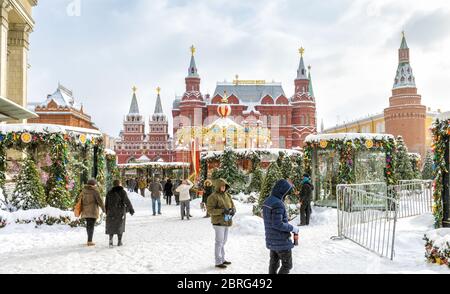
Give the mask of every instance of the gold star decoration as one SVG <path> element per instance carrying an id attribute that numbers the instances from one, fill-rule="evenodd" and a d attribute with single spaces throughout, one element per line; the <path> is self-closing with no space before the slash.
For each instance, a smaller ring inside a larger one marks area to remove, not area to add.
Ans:
<path id="1" fill-rule="evenodd" d="M 193 56 L 196 52 L 196 49 L 194 45 L 193 44 L 190 48 L 192 54 Z"/>
<path id="2" fill-rule="evenodd" d="M 302 47 L 299 49 L 299 52 L 302 58 L 304 55 L 305 49 Z"/>

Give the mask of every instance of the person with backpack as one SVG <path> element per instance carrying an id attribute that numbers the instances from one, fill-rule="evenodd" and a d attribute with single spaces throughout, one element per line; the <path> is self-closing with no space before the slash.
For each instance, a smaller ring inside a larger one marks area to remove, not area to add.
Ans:
<path id="1" fill-rule="evenodd" d="M 125 232 L 126 218 L 127 211 L 133 216 L 135 212 L 126 192 L 121 185 L 121 183 L 118 179 L 113 182 L 113 188 L 107 193 L 105 205 L 107 217 L 106 218 L 106 234 L 109 235 L 109 246 L 113 248 L 113 241 L 114 235 L 118 235 L 118 246 L 123 246 L 122 239 L 123 233 Z"/>
<path id="2" fill-rule="evenodd" d="M 90 179 L 85 186 L 82 191 L 80 195 L 81 215 L 81 219 L 84 219 L 86 222 L 87 238 L 88 236 L 87 246 L 90 247 L 95 246 L 95 243 L 93 243 L 93 237 L 94 233 L 95 225 L 99 216 L 99 208 L 101 208 L 103 212 L 107 212 L 106 211 L 104 204 L 97 187 L 97 181 L 94 179 Z"/>
<path id="3" fill-rule="evenodd" d="M 299 229 L 289 224 L 288 216 L 284 202 L 285 198 L 293 189 L 293 185 L 286 180 L 280 180 L 275 185 L 270 195 L 265 201 L 263 205 L 263 215 L 265 230 L 266 247 L 270 250 L 270 257 L 269 274 L 288 274 L 293 267 L 292 256 L 292 251 L 294 244 L 291 238 L 291 234 L 293 233 L 298 236 Z M 280 266 L 280 260 L 281 262 L 281 269 Z"/>

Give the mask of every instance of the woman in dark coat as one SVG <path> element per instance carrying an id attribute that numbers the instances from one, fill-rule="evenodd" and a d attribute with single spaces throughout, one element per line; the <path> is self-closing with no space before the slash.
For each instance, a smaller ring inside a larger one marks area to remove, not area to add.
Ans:
<path id="1" fill-rule="evenodd" d="M 122 246 L 122 236 L 125 231 L 126 217 L 126 213 L 129 212 L 132 216 L 135 213 L 132 205 L 128 197 L 119 180 L 115 180 L 113 184 L 114 187 L 109 191 L 106 197 L 105 207 L 107 216 L 106 219 L 106 234 L 109 235 L 109 246 L 112 247 L 113 245 L 113 239 L 114 235 L 118 235 L 118 246 Z"/>
<path id="2" fill-rule="evenodd" d="M 164 194 L 166 197 L 166 203 L 167 205 L 171 205 L 173 193 L 173 185 L 171 179 L 168 179 L 165 185 L 164 186 Z"/>

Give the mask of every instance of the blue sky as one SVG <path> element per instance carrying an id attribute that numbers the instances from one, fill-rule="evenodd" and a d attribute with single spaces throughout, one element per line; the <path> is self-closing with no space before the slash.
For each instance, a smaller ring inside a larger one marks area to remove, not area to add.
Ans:
<path id="1" fill-rule="evenodd" d="M 314 88 L 317 98 L 319 120 L 323 119 L 326 127 L 332 127 L 337 123 L 363 117 L 371 113 L 381 112 L 388 105 L 398 60 L 397 51 L 400 44 L 401 31 L 405 29 L 411 53 L 412 65 L 423 103 L 434 109 L 450 110 L 450 60 L 445 56 L 450 50 L 450 5 L 447 1 L 333 0 L 321 1 L 287 0 L 189 0 L 40 0 L 34 11 L 36 26 L 31 38 L 29 89 L 29 101 L 43 101 L 47 94 L 53 93 L 59 81 L 72 90 L 87 112 L 104 132 L 117 137 L 131 101 L 131 87 L 136 84 L 141 112 L 148 118 L 152 114 L 156 100 L 156 87 L 162 87 L 163 108 L 171 118 L 171 107 L 175 94 L 181 95 L 184 91 L 184 82 L 190 58 L 189 48 L 193 43 L 197 48 L 196 61 L 202 81 L 201 92 L 213 94 L 217 81 L 232 80 L 237 73 L 243 79 L 261 79 L 282 82 L 286 93 L 291 96 L 299 60 L 298 47 L 306 47 L 305 62 L 312 65 Z"/>

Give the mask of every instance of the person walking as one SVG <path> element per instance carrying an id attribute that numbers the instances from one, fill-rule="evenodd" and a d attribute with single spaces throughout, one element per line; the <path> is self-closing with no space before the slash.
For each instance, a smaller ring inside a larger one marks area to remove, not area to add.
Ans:
<path id="1" fill-rule="evenodd" d="M 265 230 L 266 247 L 270 250 L 270 259 L 269 274 L 289 274 L 289 273 L 293 266 L 292 261 L 292 248 L 295 247 L 291 238 L 291 233 L 298 235 L 300 229 L 289 224 L 286 208 L 284 203 L 285 197 L 293 190 L 293 185 L 286 180 L 280 180 L 275 185 L 270 195 L 263 204 L 263 214 Z M 281 262 L 281 269 L 280 266 L 280 260 Z"/>
<path id="2" fill-rule="evenodd" d="M 216 189 L 214 193 L 208 197 L 207 204 L 207 209 L 208 213 L 211 217 L 211 222 L 215 232 L 215 263 L 217 268 L 225 269 L 232 263 L 225 259 L 225 250 L 224 248 L 228 238 L 229 229 L 233 224 L 232 220 L 236 212 L 235 206 L 230 194 L 228 192 L 230 185 L 223 179 L 218 179 L 216 185 Z"/>
<path id="3" fill-rule="evenodd" d="M 138 194 L 139 192 L 139 178 L 135 178 L 134 181 L 134 192 Z"/>
<path id="4" fill-rule="evenodd" d="M 106 221 L 106 234 L 109 235 L 109 246 L 113 248 L 113 241 L 114 235 L 118 235 L 118 246 L 123 246 L 122 239 L 123 233 L 125 232 L 126 218 L 127 211 L 133 216 L 135 212 L 126 192 L 121 185 L 121 183 L 118 179 L 113 182 L 113 187 L 107 194 L 105 203 L 106 213 L 107 214 Z"/>
<path id="5" fill-rule="evenodd" d="M 97 181 L 94 179 L 90 179 L 85 186 L 82 191 L 79 197 L 81 198 L 81 218 L 85 220 L 86 222 L 87 238 L 88 236 L 87 247 L 95 246 L 95 242 L 94 244 L 93 241 L 94 230 L 96 222 L 99 217 L 99 206 L 103 212 L 107 212 L 106 211 L 104 204 L 97 187 Z"/>
<path id="6" fill-rule="evenodd" d="M 142 197 L 145 197 L 145 192 L 147 185 L 147 183 L 144 177 L 142 177 L 139 179 L 139 183 L 138 183 L 140 191 Z"/>
<path id="7" fill-rule="evenodd" d="M 166 198 L 166 203 L 167 205 L 171 205 L 172 201 L 173 191 L 173 185 L 171 179 L 169 178 L 166 183 L 164 187 L 164 194 Z"/>
<path id="8" fill-rule="evenodd" d="M 179 192 L 176 192 L 176 190 L 181 184 L 181 182 L 178 178 L 175 182 L 175 184 L 173 188 L 174 192 L 175 200 L 176 201 L 176 205 L 179 206 L 180 204 L 179 198 L 180 194 Z"/>
<path id="9" fill-rule="evenodd" d="M 158 179 L 154 179 L 150 184 L 150 189 L 152 201 L 152 206 L 153 216 L 156 216 L 156 214 L 158 211 L 158 215 L 161 215 L 161 196 L 163 189 Z M 156 204 L 158 204 L 158 210 L 157 212 L 156 209 Z"/>
<path id="10" fill-rule="evenodd" d="M 202 205 L 204 208 L 206 212 L 206 216 L 203 218 L 209 218 L 210 216 L 207 211 L 206 207 L 208 198 L 213 192 L 213 185 L 211 181 L 212 180 L 206 180 L 204 183 L 204 190 L 202 200 Z"/>
<path id="11" fill-rule="evenodd" d="M 308 173 L 303 175 L 302 185 L 300 193 L 300 226 L 309 226 L 311 213 L 312 213 L 311 203 L 312 199 L 312 192 L 315 190 L 310 177 Z"/>
<path id="12" fill-rule="evenodd" d="M 188 180 L 184 180 L 181 185 L 177 187 L 176 192 L 179 193 L 179 197 L 181 213 L 181 218 L 183 221 L 186 216 L 188 221 L 189 219 L 190 221 L 190 203 L 191 199 L 190 194 L 190 190 L 193 186 L 193 183 Z"/>

